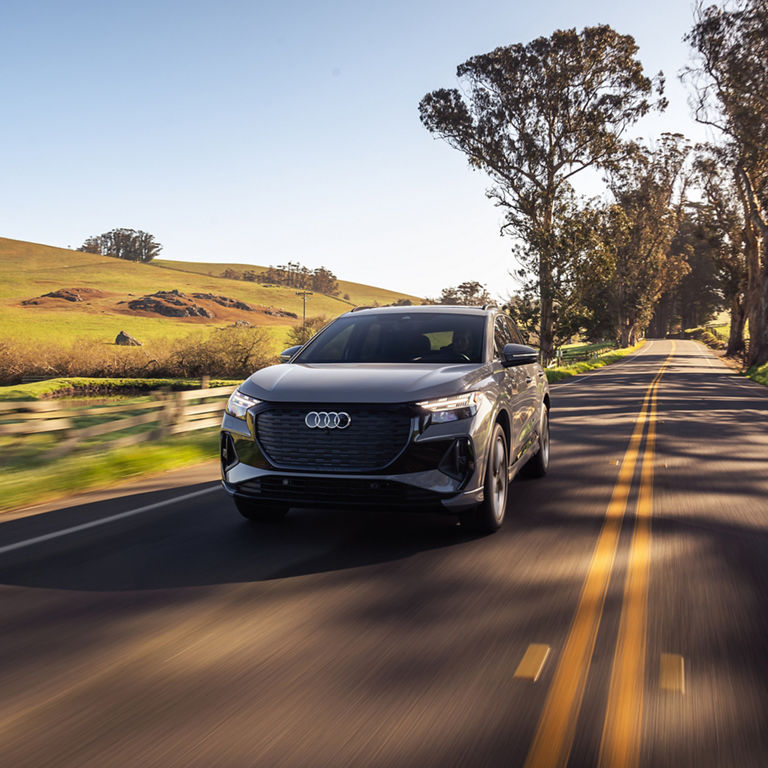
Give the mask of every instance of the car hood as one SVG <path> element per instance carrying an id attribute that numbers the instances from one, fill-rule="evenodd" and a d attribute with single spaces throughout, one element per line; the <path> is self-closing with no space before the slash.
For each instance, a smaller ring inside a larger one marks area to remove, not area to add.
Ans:
<path id="1" fill-rule="evenodd" d="M 337 403 L 405 403 L 457 394 L 471 390 L 489 373 L 489 366 L 474 364 L 350 364 L 302 364 L 294 363 L 271 366 L 256 372 L 240 386 L 240 391 L 254 398 L 274 402 Z"/>

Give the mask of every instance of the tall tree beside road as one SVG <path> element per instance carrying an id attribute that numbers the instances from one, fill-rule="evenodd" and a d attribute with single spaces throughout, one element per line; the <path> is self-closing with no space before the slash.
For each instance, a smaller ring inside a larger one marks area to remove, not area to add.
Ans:
<path id="1" fill-rule="evenodd" d="M 709 207 L 702 203 L 688 203 L 670 247 L 670 253 L 685 255 L 689 271 L 675 284 L 670 285 L 656 304 L 650 330 L 652 336 L 663 337 L 681 330 L 700 326 L 710 320 L 723 303 L 718 276 L 718 258 L 721 245 L 718 227 Z"/>
<path id="2" fill-rule="evenodd" d="M 472 57 L 456 69 L 462 89 L 439 89 L 424 96 L 418 108 L 425 128 L 468 156 L 470 167 L 487 171 L 494 185 L 486 195 L 506 212 L 503 229 L 525 243 L 523 267 L 537 278 L 540 307 L 540 339 L 543 358 L 548 361 L 553 357 L 553 272 L 562 256 L 555 244 L 556 220 L 571 177 L 589 167 L 610 166 L 623 151 L 621 136 L 628 127 L 654 107 L 664 109 L 662 74 L 653 81 L 644 75 L 634 39 L 603 25 L 577 30 L 558 30 L 549 37 L 539 37 L 526 45 L 518 44 L 498 48 L 487 54 Z M 660 98 L 653 103 L 654 89 Z"/>
<path id="3" fill-rule="evenodd" d="M 743 353 L 745 349 L 744 335 L 746 316 L 745 298 L 747 289 L 746 248 L 746 229 L 734 176 L 728 172 L 728 166 L 733 167 L 733 160 L 728 151 L 732 146 L 723 148 L 701 147 L 695 163 L 699 186 L 703 194 L 703 202 L 708 213 L 709 226 L 717 239 L 715 262 L 719 287 L 724 303 L 730 314 L 730 332 L 726 354 L 733 355 Z"/>
<path id="4" fill-rule="evenodd" d="M 745 223 L 745 249 L 748 279 L 746 300 L 750 331 L 749 364 L 761 364 L 768 361 L 768 3 L 764 0 L 733 0 L 722 7 L 697 4 L 694 27 L 686 38 L 695 51 L 696 62 L 686 73 L 695 85 L 695 116 L 698 121 L 716 127 L 733 143 L 735 149 L 732 170 L 743 208 Z"/>
<path id="5" fill-rule="evenodd" d="M 132 261 L 149 262 L 159 254 L 162 249 L 161 245 L 157 243 L 152 235 L 143 231 L 124 228 L 117 228 L 103 234 L 88 238 L 78 250 L 85 252 L 105 255 Z"/>
<path id="6" fill-rule="evenodd" d="M 679 249 L 674 248 L 676 235 L 683 218 L 687 175 L 685 164 L 690 148 L 680 134 L 664 134 L 653 151 L 635 144 L 632 154 L 609 177 L 609 185 L 616 201 L 607 211 L 604 240 L 613 260 L 613 275 L 608 287 L 622 346 L 634 344 L 641 330 L 649 325 L 656 302 L 689 271 L 685 242 L 678 241 Z"/>

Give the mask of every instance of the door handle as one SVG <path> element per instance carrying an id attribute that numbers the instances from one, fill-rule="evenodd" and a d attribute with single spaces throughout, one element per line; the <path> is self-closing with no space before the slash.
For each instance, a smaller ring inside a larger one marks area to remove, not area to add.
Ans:
<path id="1" fill-rule="evenodd" d="M 526 376 L 525 380 L 526 384 L 530 384 L 532 381 L 532 377 L 528 376 Z"/>
<path id="2" fill-rule="evenodd" d="M 538 375 L 539 378 L 543 378 L 545 375 L 546 374 L 542 371 L 539 371 L 537 375 Z"/>

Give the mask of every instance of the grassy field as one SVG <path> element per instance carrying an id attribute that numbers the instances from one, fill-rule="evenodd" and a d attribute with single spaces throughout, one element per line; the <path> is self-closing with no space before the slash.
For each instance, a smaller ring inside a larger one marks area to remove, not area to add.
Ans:
<path id="1" fill-rule="evenodd" d="M 78 378 L 57 378 L 23 384 L 0 387 L 0 402 L 37 400 L 69 395 L 73 393 L 97 392 L 101 395 L 118 396 L 139 391 L 194 389 L 201 387 L 201 379 L 128 379 L 90 378 L 80 377 Z M 241 380 L 211 379 L 208 383 L 209 387 L 232 386 L 239 384 Z"/>
<path id="2" fill-rule="evenodd" d="M 311 297 L 307 304 L 307 313 L 312 315 L 321 314 L 339 314 L 354 306 L 366 306 L 390 304 L 402 298 L 410 299 L 415 304 L 421 303 L 421 298 L 353 282 L 338 280 L 339 290 L 338 297 L 326 297 L 321 295 Z M 211 263 L 156 259 L 152 263 L 159 267 L 209 276 L 219 275 L 228 268 L 240 273 L 249 269 L 258 272 L 265 267 L 239 263 Z M 288 292 L 293 298 L 292 311 L 297 311 L 294 306 L 300 307 L 297 313 L 301 313 L 301 297 L 296 297 L 294 289 L 288 289 L 275 286 L 266 286 L 234 280 L 221 279 L 227 284 L 255 285 L 264 291 L 263 296 L 268 299 L 276 292 Z M 317 305 L 328 309 L 314 309 Z M 348 295 L 350 299 L 344 300 L 343 295 Z M 329 298 L 333 303 L 326 303 Z"/>
<path id="3" fill-rule="evenodd" d="M 109 451 L 106 445 L 99 450 L 83 451 L 44 463 L 44 480 L 41 481 L 41 467 L 33 445 L 31 458 L 28 452 L 14 452 L 13 464 L 5 463 L 0 481 L 0 512 L 18 508 L 94 488 L 108 488 L 134 477 L 150 475 L 215 459 L 218 455 L 218 429 L 210 429 L 187 435 L 180 435 Z"/>
<path id="4" fill-rule="evenodd" d="M 546 369 L 547 378 L 549 383 L 556 383 L 570 378 L 581 373 L 600 368 L 613 363 L 619 362 L 642 347 L 644 341 L 632 347 L 621 349 L 607 353 L 595 359 L 591 360 L 573 363 L 569 365 Z"/>
<path id="5" fill-rule="evenodd" d="M 123 330 L 143 342 L 173 339 L 231 324 L 236 320 L 246 320 L 254 325 L 271 328 L 276 352 L 285 347 L 287 332 L 298 320 L 256 312 L 216 309 L 216 318 L 175 318 L 138 314 L 119 303 L 151 293 L 176 289 L 185 293 L 212 293 L 237 299 L 258 307 L 286 310 L 301 316 L 302 302 L 293 289 L 267 286 L 212 276 L 207 271 L 223 271 L 227 265 L 166 261 L 144 264 L 0 237 L 0 323 L 5 341 L 22 340 L 26 343 L 52 343 L 84 337 L 98 344 L 112 344 L 119 331 Z M 418 303 L 417 297 L 353 283 L 340 283 L 342 294 L 349 293 L 350 302 L 316 293 L 307 304 L 307 316 L 322 315 L 334 317 L 348 310 L 351 305 L 386 304 L 404 297 Z M 56 290 L 73 288 L 90 289 L 98 293 L 82 302 L 70 302 L 60 299 L 43 299 L 39 305 L 24 306 L 22 302 Z M 234 265 L 240 268 L 262 269 L 253 265 Z"/>
<path id="6" fill-rule="evenodd" d="M 751 379 L 765 386 L 768 386 L 768 363 L 761 366 L 754 366 L 747 371 L 747 376 Z"/>

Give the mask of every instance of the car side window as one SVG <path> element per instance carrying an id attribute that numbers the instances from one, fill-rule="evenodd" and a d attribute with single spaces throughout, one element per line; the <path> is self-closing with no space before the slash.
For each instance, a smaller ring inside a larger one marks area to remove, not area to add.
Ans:
<path id="1" fill-rule="evenodd" d="M 496 318 L 494 325 L 494 359 L 501 359 L 503 356 L 503 350 L 505 345 L 511 343 L 516 343 L 512 337 L 509 327 L 504 318 L 500 316 Z"/>

